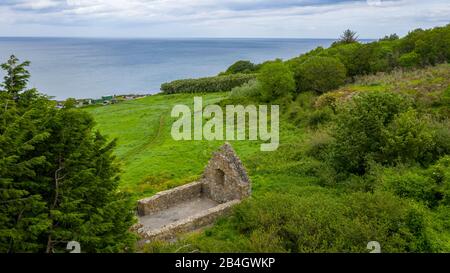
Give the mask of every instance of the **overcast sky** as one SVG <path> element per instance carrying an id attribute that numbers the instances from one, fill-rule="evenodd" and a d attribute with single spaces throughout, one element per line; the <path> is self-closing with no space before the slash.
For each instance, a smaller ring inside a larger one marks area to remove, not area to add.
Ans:
<path id="1" fill-rule="evenodd" d="M 94 37 L 288 37 L 311 38 L 335 38 L 345 29 L 350 28 L 358 32 L 361 38 L 378 38 L 391 33 L 406 34 L 408 30 L 419 28 L 427 28 L 450 23 L 450 0 L 393 0 L 389 1 L 371 0 L 228 0 L 0 0 L 0 36 L 61 36 Z"/>

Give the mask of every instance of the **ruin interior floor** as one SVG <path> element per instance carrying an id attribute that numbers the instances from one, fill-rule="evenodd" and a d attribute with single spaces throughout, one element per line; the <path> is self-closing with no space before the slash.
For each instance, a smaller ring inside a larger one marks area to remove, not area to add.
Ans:
<path id="1" fill-rule="evenodd" d="M 161 211 L 139 217 L 139 222 L 152 230 L 157 229 L 182 219 L 185 219 L 192 216 L 216 206 L 220 204 L 210 199 L 205 197 L 200 197 L 176 204 L 171 207 Z"/>

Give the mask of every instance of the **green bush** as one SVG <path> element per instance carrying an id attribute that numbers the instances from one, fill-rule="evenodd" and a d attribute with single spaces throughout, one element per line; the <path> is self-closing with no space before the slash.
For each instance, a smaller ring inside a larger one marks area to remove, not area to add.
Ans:
<path id="1" fill-rule="evenodd" d="M 358 192 L 347 195 L 344 199 L 343 203 L 347 209 L 345 216 L 352 219 L 354 227 L 350 232 L 355 241 L 358 237 L 363 242 L 369 240 L 377 241 L 381 244 L 382 252 L 388 253 L 409 252 L 419 253 L 422 252 L 433 252 L 437 251 L 437 247 L 432 244 L 428 234 L 429 226 L 429 215 L 425 208 L 415 203 L 399 198 L 388 192 L 381 192 L 369 193 Z"/>
<path id="2" fill-rule="evenodd" d="M 420 58 L 417 53 L 413 52 L 411 52 L 401 56 L 399 59 L 399 63 L 401 67 L 407 68 L 411 68 L 416 67 L 420 64 Z"/>
<path id="3" fill-rule="evenodd" d="M 430 207 L 434 208 L 440 205 L 449 206 L 450 204 L 450 156 L 445 156 L 438 161 L 433 165 L 426 169 L 418 168 L 409 168 L 409 169 L 402 167 L 387 169 L 383 172 L 381 180 L 382 182 L 381 187 L 385 190 L 390 191 L 401 197 L 410 198 L 423 203 Z"/>
<path id="4" fill-rule="evenodd" d="M 303 127 L 307 126 L 313 129 L 317 129 L 321 124 L 326 124 L 333 119 L 334 113 L 331 107 L 316 108 L 315 103 L 318 97 L 312 92 L 301 92 L 296 98 L 296 99 L 285 108 L 286 110 L 285 114 L 291 123 L 299 127 Z"/>
<path id="5" fill-rule="evenodd" d="M 230 99 L 238 101 L 239 100 L 252 99 L 256 99 L 260 96 L 261 90 L 261 84 L 256 80 L 250 80 L 249 82 L 245 83 L 241 86 L 233 88 L 230 95 Z"/>
<path id="6" fill-rule="evenodd" d="M 418 114 L 415 110 L 411 109 L 409 101 L 397 93 L 372 91 L 358 94 L 341 109 L 337 117 L 336 124 L 331 133 L 335 140 L 330 149 L 330 163 L 339 171 L 362 175 L 366 173 L 371 162 L 384 165 L 408 164 L 412 165 L 419 164 L 426 167 L 437 160 L 442 156 L 450 153 L 450 130 L 446 124 L 435 121 L 430 117 Z"/>
<path id="7" fill-rule="evenodd" d="M 383 92 L 366 92 L 361 93 L 354 97 L 352 101 L 345 105 L 339 112 L 334 130 L 332 131 L 332 135 L 335 139 L 335 143 L 331 146 L 330 156 L 331 164 L 339 171 L 349 172 L 357 174 L 364 174 L 371 159 L 379 157 L 385 135 L 384 128 L 400 113 L 405 112 L 409 104 L 403 97 L 395 93 Z"/>
<path id="8" fill-rule="evenodd" d="M 295 83 L 292 72 L 289 69 L 287 65 L 280 61 L 274 61 L 266 64 L 262 67 L 258 76 L 258 80 L 261 84 L 261 96 L 262 100 L 267 101 L 271 101 L 280 98 L 284 97 L 288 97 L 295 89 Z"/>
<path id="9" fill-rule="evenodd" d="M 435 156 L 435 142 L 433 138 L 433 130 L 430 125 L 430 121 L 419 117 L 417 112 L 413 110 L 410 110 L 404 113 L 400 113 L 384 130 L 383 128 L 384 139 L 382 143 L 381 153 L 383 154 L 383 160 L 388 163 L 393 162 L 409 163 L 418 162 L 425 165 L 436 159 Z"/>
<path id="10" fill-rule="evenodd" d="M 439 157 L 450 154 L 450 121 L 444 121 L 446 122 L 436 123 L 433 126 L 433 139 L 435 143 L 434 154 L 437 157 Z"/>
<path id="11" fill-rule="evenodd" d="M 364 75 L 379 72 L 384 72 L 391 71 L 396 65 L 397 60 L 396 59 L 393 47 L 393 42 L 382 41 L 378 42 L 374 42 L 366 44 L 358 44 L 342 45 L 333 49 L 327 56 L 339 58 L 347 69 L 347 76 L 354 77 L 358 75 Z"/>
<path id="12" fill-rule="evenodd" d="M 321 124 L 323 124 L 332 120 L 333 116 L 333 111 L 329 108 L 325 108 L 323 109 L 319 109 L 314 111 L 309 114 L 307 122 L 308 126 L 314 129 L 315 129 Z"/>
<path id="13" fill-rule="evenodd" d="M 303 193 L 297 195 L 273 193 L 251 200 L 246 201 L 235 209 L 234 222 L 239 232 L 250 238 L 255 237 L 259 239 L 255 240 L 250 240 L 251 248 L 278 251 L 282 248 L 287 252 L 302 252 L 306 253 L 319 252 L 369 252 L 366 248 L 368 241 L 379 241 L 383 252 L 423 252 L 432 251 L 430 244 L 426 235 L 426 227 L 425 214 L 421 208 L 410 204 L 389 193 L 355 193 L 339 198 L 319 188 L 305 188 Z"/>
<path id="14" fill-rule="evenodd" d="M 417 30 L 410 33 L 404 38 L 398 39 L 394 36 L 388 39 L 382 39 L 378 41 L 364 44 L 356 42 L 348 43 L 336 43 L 329 48 L 325 49 L 320 47 L 287 61 L 293 70 L 295 74 L 296 81 L 301 90 L 302 86 L 299 86 L 300 72 L 297 68 L 309 60 L 318 57 L 326 57 L 339 59 L 346 68 L 347 76 L 352 77 L 380 72 L 389 72 L 399 67 L 409 68 L 413 68 L 441 63 L 450 62 L 450 25 L 439 27 L 427 30 Z"/>
<path id="15" fill-rule="evenodd" d="M 307 143 L 307 146 L 306 155 L 322 160 L 326 159 L 326 156 L 328 152 L 329 147 L 331 144 L 333 140 L 328 134 L 321 132 L 316 132 Z"/>
<path id="16" fill-rule="evenodd" d="M 333 89 L 337 88 L 345 83 L 346 75 L 346 68 L 338 59 L 325 57 L 311 57 L 294 69 L 295 77 L 298 91 L 314 91 L 320 94 Z"/>
<path id="17" fill-rule="evenodd" d="M 428 174 L 432 177 L 435 182 L 437 186 L 437 190 L 438 194 L 434 195 L 440 199 L 440 205 L 450 206 L 450 156 L 445 156 L 428 169 Z"/>
<path id="18" fill-rule="evenodd" d="M 320 56 L 337 58 L 343 63 L 347 71 L 347 76 L 353 77 L 359 74 L 361 70 L 357 52 L 363 45 L 359 43 L 352 43 L 350 44 L 345 44 L 329 48 L 323 51 Z"/>
<path id="19" fill-rule="evenodd" d="M 431 207 L 437 205 L 436 194 L 436 183 L 432 178 L 424 173 L 424 171 L 418 168 L 404 170 L 397 168 L 385 170 L 381 179 L 383 189 L 391 192 L 401 197 L 414 199 Z"/>
<path id="20" fill-rule="evenodd" d="M 233 74 L 231 75 L 227 75 L 212 77 L 193 79 L 177 80 L 169 83 L 165 83 L 161 85 L 161 90 L 164 94 L 187 93 L 197 93 L 220 92 L 231 91 L 235 87 L 240 86 L 257 77 L 253 74 Z"/>
<path id="21" fill-rule="evenodd" d="M 240 60 L 231 65 L 226 71 L 225 74 L 229 74 L 246 73 L 254 73 L 256 70 L 257 66 L 251 62 L 249 61 L 244 60 Z"/>
<path id="22" fill-rule="evenodd" d="M 398 47 L 399 54 L 410 54 L 419 60 L 419 64 L 422 66 L 430 65 L 434 65 L 438 63 L 449 62 L 450 60 L 450 47 L 448 46 L 450 43 L 450 25 L 439 27 L 427 30 L 418 29 L 411 32 L 399 42 Z"/>

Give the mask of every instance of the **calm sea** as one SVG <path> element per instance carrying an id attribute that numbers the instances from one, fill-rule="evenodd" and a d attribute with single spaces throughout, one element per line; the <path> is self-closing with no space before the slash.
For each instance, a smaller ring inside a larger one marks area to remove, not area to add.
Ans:
<path id="1" fill-rule="evenodd" d="M 77 38 L 0 38 L 0 62 L 3 63 L 12 53 L 22 60 L 29 60 L 32 64 L 30 68 L 32 75 L 30 82 L 30 87 L 35 87 L 41 92 L 62 99 L 70 97 L 79 98 L 97 98 L 104 95 L 135 93 L 145 94 L 159 92 L 161 83 L 178 79 L 211 76 L 223 71 L 234 62 L 241 59 L 250 60 L 256 63 L 277 58 L 287 59 L 308 51 L 318 46 L 329 46 L 334 40 L 322 39 L 99 39 Z"/>

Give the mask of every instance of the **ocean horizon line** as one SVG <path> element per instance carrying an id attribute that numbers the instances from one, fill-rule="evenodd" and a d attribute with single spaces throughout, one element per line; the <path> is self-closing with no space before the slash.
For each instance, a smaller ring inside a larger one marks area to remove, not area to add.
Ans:
<path id="1" fill-rule="evenodd" d="M 328 40 L 326 41 L 334 40 L 338 40 L 338 38 L 313 38 L 291 37 L 107 37 L 109 36 L 101 37 L 77 36 L 4 36 L 0 35 L 0 39 L 85 39 L 108 40 Z M 372 38 L 360 38 L 359 41 L 373 41 L 378 39 Z"/>

